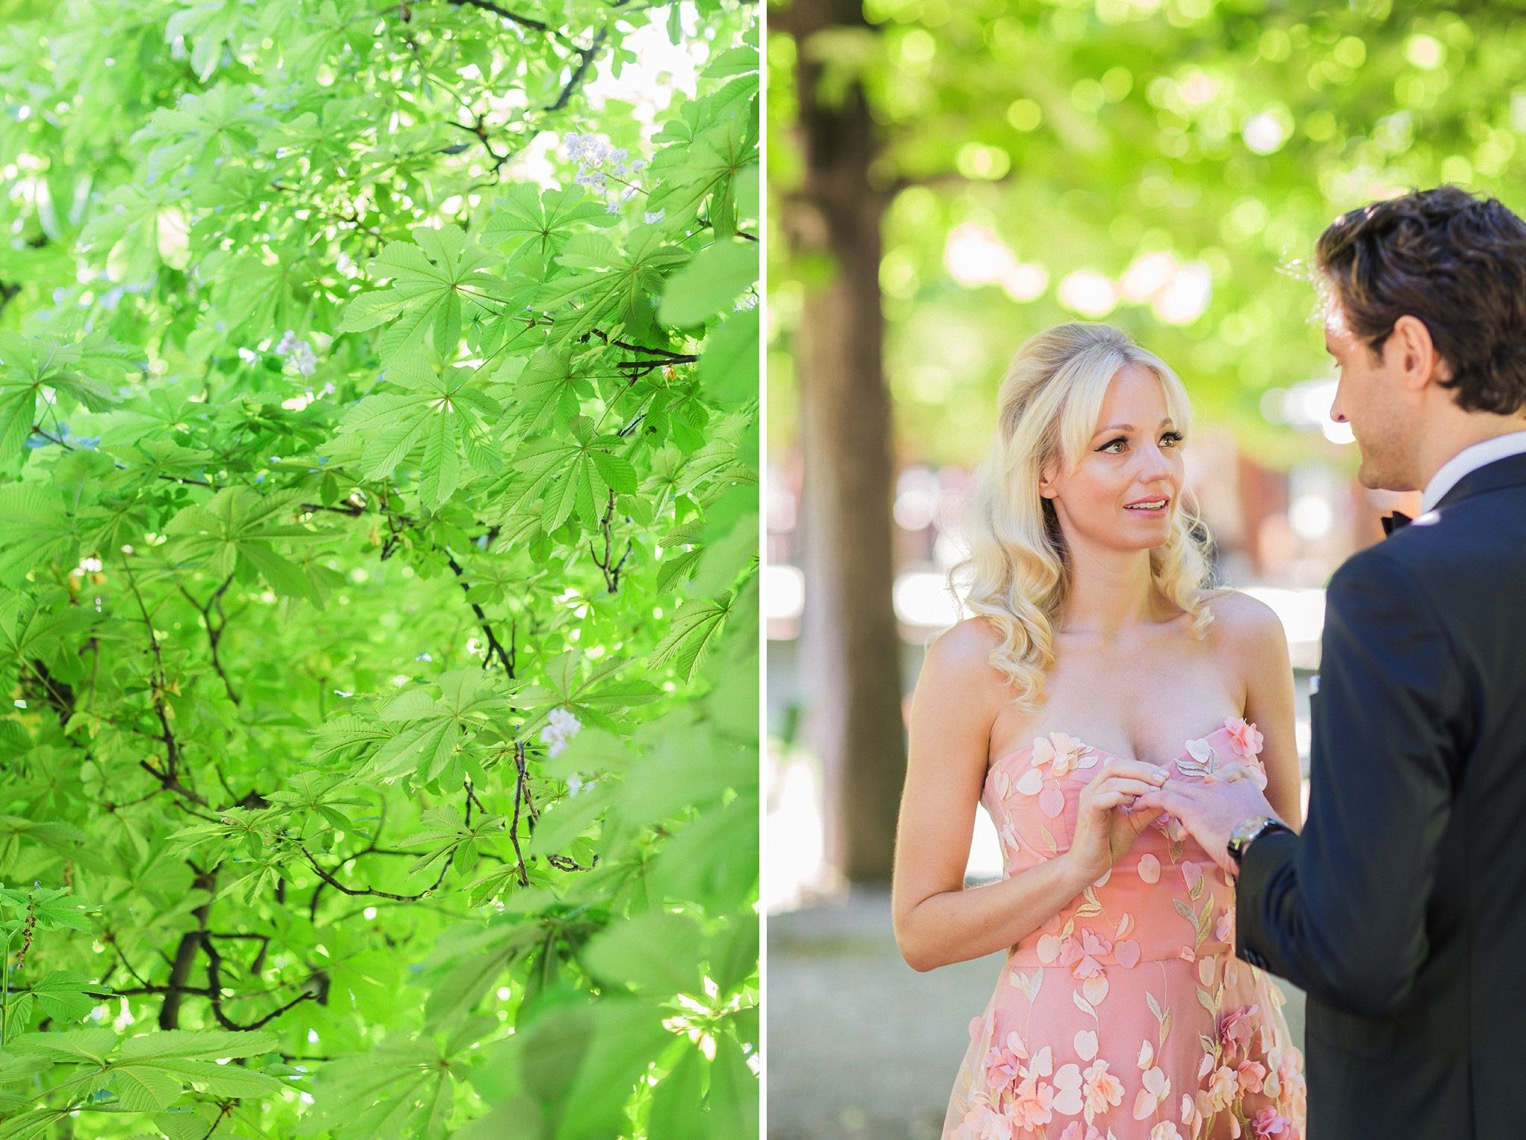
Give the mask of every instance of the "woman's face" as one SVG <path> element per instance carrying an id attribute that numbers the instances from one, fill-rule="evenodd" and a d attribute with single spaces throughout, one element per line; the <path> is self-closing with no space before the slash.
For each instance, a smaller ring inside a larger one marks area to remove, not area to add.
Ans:
<path id="1" fill-rule="evenodd" d="M 1152 370 L 1130 363 L 1113 376 L 1103 401 L 1096 429 L 1072 470 L 1046 469 L 1040 493 L 1052 501 L 1068 546 L 1073 550 L 1081 545 L 1110 549 L 1133 550 L 1154 548 L 1167 542 L 1183 479 L 1182 438 L 1169 416 L 1162 384 Z"/>

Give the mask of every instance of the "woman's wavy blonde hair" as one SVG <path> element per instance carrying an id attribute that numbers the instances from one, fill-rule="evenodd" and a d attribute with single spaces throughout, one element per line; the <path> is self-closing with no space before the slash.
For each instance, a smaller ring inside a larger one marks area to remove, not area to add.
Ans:
<path id="1" fill-rule="evenodd" d="M 950 577 L 968 570 L 971 581 L 965 603 L 974 614 L 988 620 L 1003 635 L 989 660 L 1016 688 L 1016 701 L 1026 710 L 1036 707 L 1053 660 L 1053 624 L 1067 598 L 1071 569 L 1053 504 L 1040 495 L 1041 472 L 1051 463 L 1072 470 L 1094 435 L 1109 382 L 1131 362 L 1149 369 L 1160 379 L 1169 415 L 1183 435 L 1190 425 L 1191 409 L 1185 388 L 1172 369 L 1111 325 L 1075 322 L 1053 327 L 1032 337 L 1018 351 L 999 388 L 999 427 L 989 456 L 980 469 L 964 529 L 970 553 Z M 1151 579 L 1162 596 L 1193 616 L 1193 632 L 1201 637 L 1212 617 L 1202 592 L 1209 580 L 1206 534 L 1196 513 L 1183 502 L 1175 513 L 1168 541 L 1150 552 Z"/>

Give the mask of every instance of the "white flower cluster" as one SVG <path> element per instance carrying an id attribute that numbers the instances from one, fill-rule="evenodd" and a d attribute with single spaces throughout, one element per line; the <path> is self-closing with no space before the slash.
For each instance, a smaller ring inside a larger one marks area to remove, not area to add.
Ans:
<path id="1" fill-rule="evenodd" d="M 293 330 L 288 329 L 275 349 L 277 354 L 287 358 L 288 363 L 294 366 L 303 377 L 310 377 L 316 369 L 317 359 L 308 340 L 298 340 Z"/>
<path id="2" fill-rule="evenodd" d="M 623 186 L 617 198 L 606 202 L 607 213 L 620 213 L 620 205 L 634 197 L 641 189 L 627 180 L 626 175 L 634 176 L 647 166 L 643 160 L 627 163 L 628 153 L 627 148 L 616 148 L 592 134 L 569 133 L 564 139 L 564 148 L 568 157 L 579 164 L 575 182 L 602 194 L 606 193 L 611 179 Z"/>
<path id="3" fill-rule="evenodd" d="M 564 751 L 571 739 L 581 731 L 582 725 L 572 712 L 564 708 L 556 708 L 549 715 L 549 723 L 542 731 L 540 740 L 549 746 L 549 755 L 554 757 Z"/>

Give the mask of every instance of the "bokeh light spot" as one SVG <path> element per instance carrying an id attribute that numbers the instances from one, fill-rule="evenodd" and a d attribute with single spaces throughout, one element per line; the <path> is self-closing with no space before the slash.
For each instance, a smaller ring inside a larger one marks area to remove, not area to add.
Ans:
<path id="1" fill-rule="evenodd" d="M 1043 120 L 1042 110 L 1036 101 L 1025 98 L 1012 101 L 1007 110 L 1006 115 L 1008 123 L 1018 130 L 1026 132 L 1037 128 Z"/>
<path id="2" fill-rule="evenodd" d="M 1445 47 L 1440 41 L 1429 35 L 1421 33 L 1411 36 L 1405 46 L 1405 58 L 1413 65 L 1425 70 L 1434 70 L 1440 68 L 1445 61 L 1446 53 Z"/>
<path id="3" fill-rule="evenodd" d="M 956 155 L 956 167 L 961 175 L 972 180 L 995 181 L 1004 177 L 1011 169 L 1010 156 L 1001 148 L 971 142 L 963 145 Z"/>
<path id="4" fill-rule="evenodd" d="M 1095 271 L 1083 269 L 1072 272 L 1061 281 L 1058 290 L 1058 298 L 1062 305 L 1084 316 L 1098 318 L 1105 316 L 1115 308 L 1118 302 L 1118 291 L 1113 281 L 1106 276 Z"/>

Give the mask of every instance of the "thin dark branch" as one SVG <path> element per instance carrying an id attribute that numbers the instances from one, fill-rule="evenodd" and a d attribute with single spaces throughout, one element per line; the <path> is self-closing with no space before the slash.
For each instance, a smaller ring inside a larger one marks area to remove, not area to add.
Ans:
<path id="1" fill-rule="evenodd" d="M 469 778 L 464 781 L 464 787 L 466 794 L 465 817 L 465 826 L 470 829 L 472 809 L 474 805 L 485 815 L 487 811 L 477 796 Z"/>
<path id="2" fill-rule="evenodd" d="M 529 886 L 528 870 L 520 842 L 519 834 L 522 806 L 527 805 L 533 814 L 534 806 L 530 798 L 527 785 L 528 777 L 525 756 L 525 746 L 523 742 L 515 742 L 514 753 L 517 772 L 513 813 L 509 830 L 510 838 L 516 854 L 518 877 L 521 886 Z"/>
<path id="3" fill-rule="evenodd" d="M 202 1135 L 201 1140 L 209 1140 L 220 1127 L 224 1120 L 230 1117 L 234 1107 L 232 1103 L 223 1103 L 220 1108 L 219 1114 L 210 1127 L 207 1132 Z"/>
<path id="4" fill-rule="evenodd" d="M 555 36 L 560 40 L 566 38 L 543 22 L 530 17 L 520 15 L 487 0 L 447 0 L 452 6 L 463 7 L 470 7 L 489 12 L 526 28 Z"/>
<path id="5" fill-rule="evenodd" d="M 584 81 L 590 68 L 607 38 L 607 29 L 600 29 L 590 46 L 584 49 L 577 49 L 580 58 L 569 79 L 555 102 L 544 109 L 549 113 L 562 110 Z"/>
<path id="6" fill-rule="evenodd" d="M 451 121 L 448 124 L 473 135 L 477 138 L 490 157 L 494 160 L 494 170 L 495 176 L 513 156 L 514 152 L 510 151 L 500 154 L 491 145 L 491 135 L 486 126 L 485 114 L 478 114 L 472 126 Z"/>
<path id="7" fill-rule="evenodd" d="M 156 985 L 150 984 L 139 987 L 119 988 L 112 989 L 110 996 L 166 995 L 171 994 L 187 994 L 195 996 L 210 997 L 211 993 L 207 988 L 190 986 L 172 987 L 165 985 Z"/>
<path id="8" fill-rule="evenodd" d="M 620 572 L 633 549 L 633 542 L 628 540 L 627 548 L 618 563 L 611 565 L 613 540 L 612 529 L 612 520 L 615 508 L 615 492 L 610 488 L 607 507 L 601 520 L 601 531 L 604 541 L 604 551 L 602 560 L 590 542 L 590 552 L 595 565 L 599 567 L 604 577 L 609 594 L 615 594 L 618 589 Z"/>
<path id="9" fill-rule="evenodd" d="M 119 947 L 115 945 L 115 937 L 113 936 L 104 940 L 111 944 L 117 956 L 118 961 L 129 974 L 142 986 L 150 985 L 131 965 L 122 953 Z"/>
<path id="10" fill-rule="evenodd" d="M 203 930 L 201 934 L 200 947 L 207 960 L 207 983 L 212 1011 L 219 1024 L 230 1031 L 248 1031 L 260 1028 L 302 1002 L 316 999 L 319 995 L 315 990 L 305 985 L 296 997 L 259 1019 L 249 1024 L 241 1024 L 228 1017 L 222 1009 L 221 957 L 209 932 Z"/>
<path id="11" fill-rule="evenodd" d="M 352 499 L 346 499 L 341 504 L 331 505 L 308 503 L 300 503 L 300 510 L 308 512 L 325 512 L 341 514 L 354 519 L 363 516 L 367 509 L 365 504 L 356 502 Z"/>
<path id="12" fill-rule="evenodd" d="M 230 701 L 236 706 L 240 704 L 240 700 L 230 681 L 219 655 L 219 647 L 227 619 L 221 608 L 221 599 L 233 582 L 233 576 L 231 572 L 204 604 L 199 603 L 184 585 L 178 586 L 181 592 L 201 616 L 206 629 L 213 668 L 222 681 Z M 221 621 L 214 624 L 212 612 L 215 606 Z"/>
<path id="13" fill-rule="evenodd" d="M 161 727 L 161 734 L 158 738 L 164 745 L 166 751 L 164 769 L 157 769 L 146 759 L 140 761 L 140 766 L 156 778 L 166 790 L 172 791 L 203 807 L 211 806 L 205 798 L 184 784 L 179 778 L 180 748 L 169 719 L 164 697 L 168 685 L 167 674 L 154 626 L 132 572 L 128 556 L 123 554 L 123 563 L 128 583 L 139 608 L 148 632 L 155 669 L 151 685 L 152 703 Z"/>
<path id="14" fill-rule="evenodd" d="M 305 846 L 299 843 L 298 848 L 308 863 L 323 882 L 347 895 L 354 896 L 374 896 L 404 902 L 418 901 L 430 894 L 439 887 L 450 867 L 450 861 L 446 860 L 440 874 L 432 885 L 415 894 L 407 895 L 383 891 L 372 888 L 354 888 L 346 886 L 322 868 Z"/>
<path id="15" fill-rule="evenodd" d="M 684 363 L 696 361 L 697 357 L 676 353 L 666 349 L 639 345 L 622 340 L 614 339 L 599 329 L 593 329 L 589 332 L 606 344 L 629 351 L 637 352 L 650 356 L 658 356 L 663 357 L 674 363 Z"/>
<path id="16" fill-rule="evenodd" d="M 478 620 L 479 627 L 488 641 L 488 650 L 483 663 L 484 668 L 489 667 L 495 655 L 503 665 L 510 679 L 515 679 L 515 657 L 513 648 L 506 650 L 498 639 L 491 623 L 482 607 L 475 600 L 468 602 Z M 464 592 L 469 594 L 471 587 L 464 577 L 464 570 L 451 554 L 447 550 L 447 563 L 457 578 Z"/>

